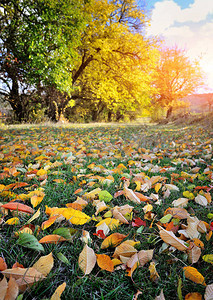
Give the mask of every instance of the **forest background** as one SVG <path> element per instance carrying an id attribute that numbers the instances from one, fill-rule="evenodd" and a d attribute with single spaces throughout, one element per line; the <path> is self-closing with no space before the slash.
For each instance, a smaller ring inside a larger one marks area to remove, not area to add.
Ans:
<path id="1" fill-rule="evenodd" d="M 3 102 L 9 104 L 13 112 L 12 122 L 41 122 L 46 120 L 79 122 L 132 120 L 142 116 L 150 116 L 154 119 L 163 114 L 168 118 L 174 110 L 182 107 L 187 108 L 187 103 L 180 100 L 204 85 L 202 72 L 199 66 L 199 61 L 191 61 L 184 50 L 177 47 L 167 47 L 163 41 L 156 37 L 148 37 L 145 30 L 149 25 L 148 12 L 145 5 L 140 4 L 135 0 L 103 1 L 89 0 L 71 0 L 67 1 L 47 0 L 13 0 L 11 1 L 2 1 L 0 8 L 0 95 Z"/>

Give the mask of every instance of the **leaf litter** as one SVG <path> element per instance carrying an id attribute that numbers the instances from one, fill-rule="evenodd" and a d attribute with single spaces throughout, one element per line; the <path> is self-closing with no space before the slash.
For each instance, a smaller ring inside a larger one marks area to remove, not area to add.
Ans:
<path id="1" fill-rule="evenodd" d="M 128 288 L 126 292 L 140 299 L 173 299 L 175 293 L 179 299 L 191 299 L 195 294 L 206 299 L 211 299 L 212 280 L 210 276 L 212 269 L 212 215 L 212 194 L 213 176 L 212 133 L 200 128 L 161 128 L 138 126 L 139 127 L 119 125 L 115 127 L 101 127 L 80 129 L 39 127 L 21 130 L 4 130 L 0 148 L 0 227 L 1 250 L 0 265 L 2 275 L 0 283 L 0 299 L 17 298 L 20 293 L 32 295 L 38 293 L 39 286 L 46 285 L 48 292 L 42 296 L 47 297 L 52 294 L 51 299 L 60 299 L 73 292 L 73 298 L 78 298 L 78 278 L 95 276 L 97 281 L 106 273 L 106 287 L 112 285 L 116 275 L 118 279 L 122 277 Z M 70 288 L 70 277 L 76 277 L 75 284 Z M 51 285 L 49 279 L 55 271 L 57 274 Z M 74 269 L 71 276 L 68 269 L 71 265 Z M 109 290 L 104 290 L 107 299 Z M 11 267 L 16 263 L 18 267 Z M 168 280 L 172 282 L 169 287 Z"/>

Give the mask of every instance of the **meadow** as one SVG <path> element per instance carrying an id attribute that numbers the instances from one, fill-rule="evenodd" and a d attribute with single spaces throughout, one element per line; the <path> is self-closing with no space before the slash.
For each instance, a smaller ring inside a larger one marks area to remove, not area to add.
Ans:
<path id="1" fill-rule="evenodd" d="M 0 280 L 0 299 L 7 299 L 10 294 L 15 299 L 157 299 L 180 299 L 212 299 L 213 289 L 213 254 L 212 250 L 213 212 L 212 204 L 213 186 L 213 128 L 196 125 L 181 126 L 167 125 L 114 124 L 61 125 L 56 126 L 44 125 L 28 125 L 6 126 L 0 130 Z"/>

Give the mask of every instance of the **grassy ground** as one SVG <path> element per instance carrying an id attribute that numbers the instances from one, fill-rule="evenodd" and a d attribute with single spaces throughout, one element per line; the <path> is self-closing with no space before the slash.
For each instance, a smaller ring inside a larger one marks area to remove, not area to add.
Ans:
<path id="1" fill-rule="evenodd" d="M 146 227 L 134 227 L 131 220 L 127 224 L 123 224 L 109 233 L 117 232 L 129 235 L 127 239 L 140 242 L 136 247 L 138 251 L 143 250 L 154 249 L 153 261 L 160 278 L 155 281 L 150 280 L 149 262 L 142 267 L 138 267 L 133 273 L 132 277 L 128 276 L 125 269 L 116 270 L 112 272 L 101 270 L 97 264 L 89 275 L 84 276 L 78 265 L 78 258 L 85 244 L 80 239 L 83 229 L 88 231 L 92 240 L 88 245 L 98 254 L 104 253 L 112 258 L 115 248 L 99 249 L 103 240 L 95 236 L 97 222 L 93 220 L 83 225 L 74 225 L 63 219 L 60 224 L 56 222 L 45 230 L 41 230 L 37 236 L 38 240 L 44 236 L 53 233 L 55 229 L 62 227 L 73 228 L 78 230 L 72 242 L 67 241 L 56 244 L 44 244 L 45 253 L 43 253 L 18 245 L 14 232 L 24 225 L 30 217 L 23 214 L 19 216 L 20 223 L 16 225 L 9 225 L 4 223 L 13 216 L 10 211 L 6 216 L 2 210 L 1 216 L 2 220 L 0 230 L 0 254 L 5 260 L 9 269 L 17 261 L 26 267 L 31 267 L 41 255 L 46 255 L 52 252 L 54 259 L 54 266 L 47 278 L 24 292 L 23 299 L 49 299 L 59 285 L 66 281 L 66 288 L 62 295 L 62 299 L 132 299 L 138 290 L 142 292 L 138 299 L 153 299 L 160 294 L 162 289 L 166 299 L 181 299 L 180 292 L 178 297 L 178 284 L 182 279 L 181 291 L 184 299 L 185 295 L 192 292 L 197 292 L 204 296 L 205 286 L 184 277 L 183 267 L 193 265 L 204 277 L 207 285 L 212 284 L 212 264 L 203 260 L 203 255 L 212 254 L 212 237 L 207 237 L 212 228 L 207 225 L 211 224 L 212 202 L 204 206 L 190 199 L 186 208 L 190 215 L 206 222 L 207 232 L 199 234 L 199 240 L 204 243 L 199 260 L 192 265 L 188 260 L 188 256 L 184 251 L 168 248 L 162 252 L 163 241 L 160 236 L 156 223 L 161 224 L 159 220 L 163 217 L 166 209 L 173 206 L 173 201 L 184 197 L 183 193 L 188 191 L 196 197 L 200 193 L 204 196 L 212 197 L 213 173 L 212 151 L 213 137 L 213 131 L 195 124 L 186 127 L 170 125 L 163 126 L 155 125 L 128 124 L 64 125 L 59 126 L 38 126 L 34 125 L 8 126 L 0 130 L 0 159 L 1 163 L 0 172 L 0 202 L 6 203 L 13 199 L 21 199 L 21 194 L 26 194 L 33 190 L 37 190 L 42 186 L 45 197 L 35 210 L 40 207 L 41 215 L 31 223 L 38 228 L 48 217 L 45 212 L 45 206 L 54 207 L 64 207 L 68 203 L 74 202 L 78 197 L 85 198 L 85 194 L 97 188 L 108 191 L 112 196 L 124 188 L 124 177 L 130 179 L 129 189 L 138 191 L 148 197 L 157 194 L 160 200 L 160 204 L 151 198 L 152 208 L 151 213 L 145 214 L 144 210 L 145 202 L 138 204 L 131 201 L 124 194 L 114 198 L 108 203 L 108 209 L 99 213 L 97 217 L 104 218 L 105 211 L 127 204 L 134 206 L 132 218 L 146 219 Z M 135 182 L 135 176 L 142 172 L 149 178 L 155 176 L 166 177 L 159 180 L 162 184 L 158 191 L 154 183 L 147 191 L 142 191 Z M 93 216 L 96 210 L 91 200 L 83 211 L 89 216 Z M 27 182 L 28 186 L 14 189 L 7 186 L 19 182 Z M 171 190 L 167 196 L 165 184 L 172 184 L 180 190 Z M 187 222 L 184 218 L 178 222 L 179 229 L 187 227 Z M 68 264 L 58 259 L 58 253 L 62 253 L 68 260 Z M 37 171 L 47 169 L 47 175 L 41 176 Z M 103 181 L 109 174 L 113 177 L 109 183 Z M 54 168 L 48 166 L 56 162 L 61 163 Z M 30 199 L 26 199 L 25 204 L 32 207 Z M 124 165 L 119 169 L 115 169 L 120 164 Z M 187 243 L 192 242 L 192 238 L 188 238 Z M 80 188 L 79 194 L 73 193 Z M 95 174 L 103 178 L 94 178 Z M 195 172 L 194 167 L 199 167 Z M 26 176 L 32 174 L 36 176 Z"/>

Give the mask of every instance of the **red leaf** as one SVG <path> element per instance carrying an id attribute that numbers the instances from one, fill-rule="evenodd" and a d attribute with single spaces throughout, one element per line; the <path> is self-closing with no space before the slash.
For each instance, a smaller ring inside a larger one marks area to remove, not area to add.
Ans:
<path id="1" fill-rule="evenodd" d="M 16 202 L 9 202 L 1 206 L 2 207 L 6 209 L 12 210 L 16 210 L 28 213 L 34 213 L 34 210 L 30 207 L 26 205 Z"/>
<path id="2" fill-rule="evenodd" d="M 139 218 L 134 219 L 133 223 L 132 221 L 132 226 L 135 227 L 145 226 L 146 228 L 146 221 L 145 221 L 138 217 Z"/>
<path id="3" fill-rule="evenodd" d="M 213 231 L 213 220 L 210 224 L 210 230 Z"/>
<path id="4" fill-rule="evenodd" d="M 93 235 L 97 236 L 103 239 L 107 238 L 106 237 L 103 231 L 104 230 L 98 230 L 97 233 L 93 233 Z"/>

